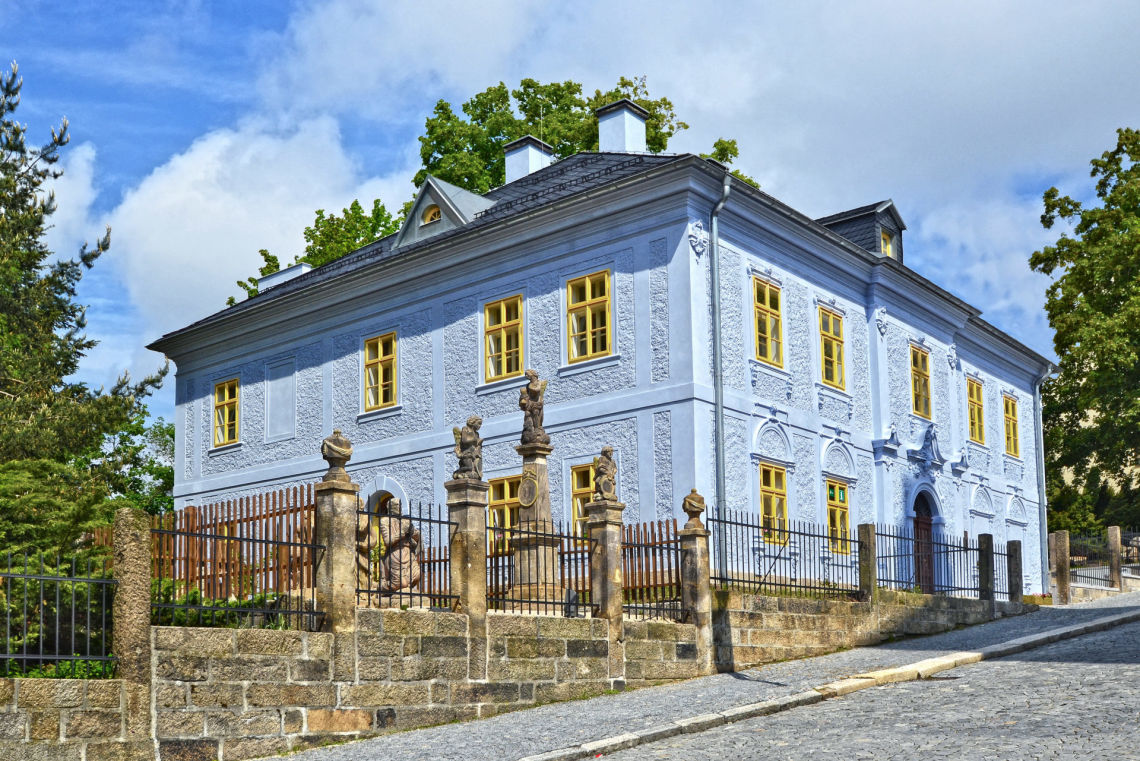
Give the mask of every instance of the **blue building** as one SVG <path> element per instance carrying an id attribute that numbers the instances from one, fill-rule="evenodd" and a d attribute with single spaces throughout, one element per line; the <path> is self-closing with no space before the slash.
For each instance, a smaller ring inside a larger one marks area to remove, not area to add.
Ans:
<path id="1" fill-rule="evenodd" d="M 492 482 L 491 523 L 510 524 L 521 462 L 515 450 L 522 418 L 516 403 L 526 367 L 548 380 L 546 428 L 556 449 L 548 462 L 554 516 L 571 521 L 590 487 L 590 464 L 603 445 L 613 445 L 628 522 L 680 516 L 680 502 L 692 487 L 727 507 L 834 526 L 927 523 L 950 535 L 987 533 L 1024 542 L 1026 592 L 1040 592 L 1047 571 L 1039 389 L 1050 363 L 980 318 L 981 312 L 905 266 L 903 219 L 891 200 L 812 220 L 699 156 L 646 153 L 644 111 L 627 100 L 599 110 L 600 150 L 553 161 L 550 147 L 530 136 L 506 145 L 507 183 L 481 196 L 429 177 L 401 231 L 320 268 L 297 265 L 260 280 L 260 295 L 165 336 L 150 346 L 176 362 L 176 501 L 180 508 L 317 478 L 326 468 L 318 453 L 320 440 L 338 427 L 356 446 L 349 470 L 370 496 L 444 502 L 443 484 L 456 467 L 451 429 L 475 413 L 484 419 L 484 477 Z"/>

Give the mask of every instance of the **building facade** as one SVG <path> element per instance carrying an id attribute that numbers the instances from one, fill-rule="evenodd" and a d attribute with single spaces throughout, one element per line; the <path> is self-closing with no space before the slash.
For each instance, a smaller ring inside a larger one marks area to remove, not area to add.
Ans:
<path id="1" fill-rule="evenodd" d="M 452 430 L 473 414 L 483 418 L 484 478 L 492 482 L 491 522 L 510 523 L 521 461 L 514 449 L 522 422 L 517 399 L 526 367 L 548 380 L 545 428 L 552 438 L 550 484 L 554 517 L 571 521 L 590 486 L 590 464 L 603 445 L 613 445 L 628 522 L 676 516 L 690 487 L 738 509 L 827 525 L 873 522 L 904 526 L 924 519 L 948 534 L 1023 540 L 1027 592 L 1042 590 L 1044 512 L 1039 387 L 1050 363 L 979 318 L 980 312 L 904 266 L 902 218 L 889 200 L 814 221 L 728 174 L 722 166 L 693 155 L 645 154 L 643 112 L 627 101 L 600 111 L 601 150 L 551 162 L 549 147 L 530 137 L 506 146 L 508 182 L 481 197 L 429 177 L 401 231 L 314 271 L 302 264 L 262 280 L 261 294 L 152 343 L 176 363 L 176 504 L 200 504 L 318 477 L 324 468 L 318 443 L 337 427 L 356 447 L 349 470 L 370 498 L 444 502 L 443 484 L 456 467 Z"/>

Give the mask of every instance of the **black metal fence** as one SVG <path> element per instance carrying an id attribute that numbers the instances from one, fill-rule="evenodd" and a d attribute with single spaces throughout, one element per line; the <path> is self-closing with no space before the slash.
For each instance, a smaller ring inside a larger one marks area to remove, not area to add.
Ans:
<path id="1" fill-rule="evenodd" d="M 1070 536 L 1069 548 L 1070 581 L 1073 585 L 1102 588 L 1112 588 L 1111 567 L 1111 555 L 1106 534 L 1092 535 Z"/>
<path id="2" fill-rule="evenodd" d="M 826 527 L 807 522 L 789 521 L 765 525 L 760 515 L 744 511 L 727 511 L 720 517 L 711 509 L 706 522 L 710 531 L 711 579 L 713 585 L 730 586 L 752 591 L 822 597 L 855 597 L 858 593 L 858 571 L 859 541 L 854 533 L 832 531 Z"/>
<path id="3" fill-rule="evenodd" d="M 416 502 L 396 514 L 387 503 L 372 511 L 367 508 L 358 509 L 357 552 L 357 603 L 358 607 L 391 608 L 415 607 L 420 608 L 451 609 L 457 597 L 450 588 L 450 542 L 457 524 L 449 519 L 446 507 Z"/>
<path id="4" fill-rule="evenodd" d="M 623 614 L 635 619 L 664 618 L 683 622 L 687 617 L 682 605 L 681 584 L 681 559 L 680 540 L 677 534 L 676 519 L 622 526 Z"/>
<path id="5" fill-rule="evenodd" d="M 63 558 L 56 555 L 7 553 L 0 574 L 0 604 L 3 612 L 5 636 L 0 651 L 0 675 L 7 677 L 27 676 L 92 678 L 109 677 L 114 673 L 115 658 L 112 654 L 112 604 L 116 582 L 112 578 L 110 562 L 106 557 Z"/>
<path id="6" fill-rule="evenodd" d="M 980 597 L 980 581 L 978 573 L 978 545 L 976 539 L 952 537 L 935 530 L 915 532 L 913 527 L 876 525 L 876 583 L 883 588 L 924 593 L 976 598 Z M 1003 551 L 1001 575 L 1005 576 Z M 995 566 L 998 561 L 995 550 Z"/>
<path id="7" fill-rule="evenodd" d="M 1121 561 L 1122 573 L 1140 577 L 1140 531 L 1130 529 L 1121 531 L 1121 540 L 1122 556 Z"/>
<path id="8" fill-rule="evenodd" d="M 575 532 L 571 526 L 556 521 L 524 523 L 507 529 L 491 526 L 487 528 L 488 558 L 487 599 L 488 609 L 518 613 L 534 613 L 572 617 L 586 615 L 590 601 L 589 564 L 590 540 Z"/>
<path id="9" fill-rule="evenodd" d="M 1008 554 L 1007 545 L 995 541 L 993 546 L 994 566 L 994 596 L 996 600 L 1005 601 L 1010 600 L 1009 591 Z"/>

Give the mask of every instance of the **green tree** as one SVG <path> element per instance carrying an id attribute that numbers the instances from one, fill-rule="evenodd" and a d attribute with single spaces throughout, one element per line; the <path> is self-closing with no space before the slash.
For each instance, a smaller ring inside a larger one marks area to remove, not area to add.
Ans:
<path id="1" fill-rule="evenodd" d="M 1043 227 L 1050 229 L 1059 221 L 1069 225 L 1054 244 L 1032 254 L 1029 261 L 1033 269 L 1056 278 L 1046 291 L 1046 313 L 1055 332 L 1054 347 L 1059 360 L 1057 374 L 1043 385 L 1043 400 L 1046 453 L 1054 493 L 1062 492 L 1056 481 L 1066 468 L 1084 488 L 1086 500 L 1105 483 L 1132 489 L 1140 462 L 1140 163 L 1140 131 L 1125 128 L 1117 131 L 1117 146 L 1091 161 L 1096 203 L 1087 205 L 1051 187 L 1044 195 Z"/>

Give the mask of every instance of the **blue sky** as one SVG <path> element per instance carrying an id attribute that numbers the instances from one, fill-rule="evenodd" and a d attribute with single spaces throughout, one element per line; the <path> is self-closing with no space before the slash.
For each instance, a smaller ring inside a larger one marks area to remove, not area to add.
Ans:
<path id="1" fill-rule="evenodd" d="M 380 197 L 395 208 L 410 196 L 424 120 L 440 97 L 456 104 L 497 81 L 574 79 L 590 89 L 611 87 L 619 76 L 646 75 L 652 93 L 669 96 L 690 128 L 672 141 L 670 151 L 704 151 L 722 135 L 739 140 L 739 166 L 780 199 L 815 217 L 889 196 L 905 216 L 907 264 L 982 309 L 987 319 L 1048 356 L 1052 339 L 1042 308 L 1046 278 L 1028 271 L 1026 257 L 1053 237 L 1039 225 L 1041 193 L 1053 183 L 1071 194 L 1088 195 L 1088 159 L 1113 146 L 1117 126 L 1140 126 L 1140 60 L 1132 34 L 1140 17 L 1136 4 L 829 2 L 774 3 L 578 2 L 383 3 L 340 0 L 317 2 L 37 2 L 0 0 L 0 50 L 18 63 L 26 84 L 19 116 L 37 139 L 66 114 L 73 130 L 49 243 L 63 255 L 112 226 L 112 249 L 83 282 L 79 298 L 89 305 L 89 333 L 102 343 L 85 359 L 79 375 L 94 384 L 109 384 L 125 369 L 138 376 L 162 362 L 144 343 L 221 308 L 236 279 L 255 273 L 262 246 L 289 260 L 304 247 L 301 232 L 316 208 L 339 209 L 356 199 Z M 172 416 L 172 382 L 150 404 L 153 415 Z"/>

